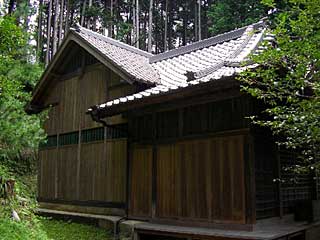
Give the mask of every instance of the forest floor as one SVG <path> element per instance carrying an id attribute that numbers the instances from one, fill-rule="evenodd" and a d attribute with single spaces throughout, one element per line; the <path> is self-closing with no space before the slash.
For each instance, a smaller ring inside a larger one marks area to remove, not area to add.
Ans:
<path id="1" fill-rule="evenodd" d="M 22 171 L 0 161 L 0 176 L 4 179 L 15 179 L 15 197 L 10 200 L 2 198 L 0 190 L 0 240 L 105 240 L 112 239 L 110 234 L 105 230 L 94 226 L 77 223 L 70 221 L 64 221 L 41 217 L 36 215 L 36 210 L 38 206 L 36 200 L 36 178 L 35 174 L 25 174 L 26 171 Z M 20 221 L 13 220 L 12 215 L 13 210 L 18 214 Z"/>

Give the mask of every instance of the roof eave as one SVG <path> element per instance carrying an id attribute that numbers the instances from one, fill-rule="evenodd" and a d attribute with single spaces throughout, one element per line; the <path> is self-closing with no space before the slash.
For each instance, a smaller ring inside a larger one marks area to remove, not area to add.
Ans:
<path id="1" fill-rule="evenodd" d="M 184 88 L 179 88 L 166 93 L 163 93 L 128 102 L 110 106 L 102 109 L 97 106 L 94 106 L 90 109 L 98 109 L 95 112 L 98 118 L 103 118 L 112 116 L 133 110 L 149 106 L 155 104 L 159 104 L 167 102 L 170 102 L 188 97 L 199 95 L 205 93 L 210 93 L 219 92 L 223 93 L 222 89 L 239 88 L 240 84 L 236 79 L 235 81 L 235 76 L 226 76 L 218 80 L 211 81 L 190 87 Z M 88 109 L 87 114 L 93 114 Z"/>

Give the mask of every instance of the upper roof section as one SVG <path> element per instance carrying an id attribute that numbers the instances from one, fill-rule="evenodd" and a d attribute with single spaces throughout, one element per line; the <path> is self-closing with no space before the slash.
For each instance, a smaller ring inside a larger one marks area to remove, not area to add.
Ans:
<path id="1" fill-rule="evenodd" d="M 218 78 L 221 74 L 221 70 L 223 70 L 224 74 L 233 74 L 234 70 L 232 66 L 240 65 L 251 52 L 255 49 L 263 34 L 264 30 L 264 26 L 263 21 L 259 23 L 255 24 L 226 33 L 186 46 L 161 54 L 151 57 L 150 60 L 152 67 L 159 73 L 161 80 L 161 84 L 168 86 L 185 86 L 190 81 L 203 78 L 209 75 L 216 74 L 213 78 Z"/>
<path id="2" fill-rule="evenodd" d="M 151 57 L 150 62 L 152 63 L 168 59 L 199 50 L 215 45 L 229 41 L 240 37 L 244 34 L 247 27 L 242 27 L 244 28 L 237 29 L 223 34 L 217 35 L 213 37 L 196 42 L 189 45 L 183 46 L 179 48 L 166 52 Z"/>
<path id="3" fill-rule="evenodd" d="M 214 80 L 220 79 L 226 76 L 231 76 L 245 70 L 243 63 L 247 58 L 249 54 L 254 52 L 258 47 L 259 43 L 263 38 L 265 29 L 265 25 L 262 20 L 261 22 L 204 40 L 157 55 L 153 55 L 129 45 L 94 32 L 85 28 L 78 26 L 70 31 L 44 73 L 33 94 L 31 105 L 35 105 L 39 104 L 41 96 L 49 84 L 56 76 L 55 71 L 59 64 L 63 64 L 64 57 L 68 52 L 64 49 L 71 44 L 68 44 L 72 41 L 78 44 L 102 63 L 117 73 L 125 80 L 132 82 L 136 81 L 149 84 L 151 88 L 134 95 L 112 100 L 104 104 L 97 105 L 98 109 L 104 109 L 119 104 L 137 100 L 155 95 L 172 93 L 174 90 Z"/>
<path id="4" fill-rule="evenodd" d="M 158 74 L 149 64 L 149 60 L 153 55 L 149 53 L 129 45 L 105 36 L 79 26 L 74 29 L 69 29 L 83 39 L 94 48 L 129 75 L 132 81 L 139 81 L 147 83 L 160 83 L 160 78 Z"/>
<path id="5" fill-rule="evenodd" d="M 260 43 L 264 39 L 268 40 L 265 34 L 266 27 L 263 21 L 223 34 L 198 42 L 154 56 L 149 58 L 151 67 L 156 70 L 160 77 L 160 83 L 158 82 L 156 86 L 138 93 L 109 101 L 92 107 L 89 111 L 95 110 L 100 116 L 106 116 L 110 112 L 116 112 L 114 109 L 110 111 L 110 108 L 115 108 L 120 105 L 128 104 L 149 98 L 172 94 L 183 89 L 232 76 L 244 71 L 248 68 L 255 67 L 248 59 L 249 54 L 256 54 L 264 48 Z"/>

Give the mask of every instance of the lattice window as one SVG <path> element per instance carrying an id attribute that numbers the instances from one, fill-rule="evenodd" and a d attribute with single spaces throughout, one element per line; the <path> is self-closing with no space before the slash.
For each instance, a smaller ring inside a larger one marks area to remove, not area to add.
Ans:
<path id="1" fill-rule="evenodd" d="M 260 137 L 256 139 L 255 143 L 255 166 L 256 188 L 256 215 L 257 219 L 269 218 L 277 215 L 278 211 L 277 191 L 277 187 L 273 180 L 276 176 L 275 174 L 276 164 L 276 158 L 273 152 L 273 146 L 270 140 L 265 140 Z"/>
<path id="2" fill-rule="evenodd" d="M 291 213 L 294 207 L 297 200 L 306 200 L 312 198 L 312 189 L 313 185 L 312 178 L 309 172 L 297 174 L 290 170 L 290 167 L 295 166 L 293 165 L 299 164 L 299 160 L 294 152 L 288 150 L 280 150 L 281 175 L 282 184 L 281 185 L 281 190 L 284 212 L 285 213 Z"/>
<path id="3" fill-rule="evenodd" d="M 73 133 L 68 133 L 60 135 L 59 138 L 59 146 L 69 145 L 78 144 L 79 138 L 79 133 L 77 132 L 71 132 Z"/>
<path id="4" fill-rule="evenodd" d="M 104 128 L 102 127 L 99 128 L 83 130 L 81 133 L 81 142 L 85 143 L 89 142 L 100 141 L 104 139 Z"/>

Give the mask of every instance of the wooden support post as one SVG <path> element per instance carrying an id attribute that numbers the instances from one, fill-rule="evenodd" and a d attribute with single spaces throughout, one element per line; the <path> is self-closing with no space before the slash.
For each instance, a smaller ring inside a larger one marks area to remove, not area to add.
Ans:
<path id="1" fill-rule="evenodd" d="M 41 196 L 41 182 L 42 168 L 41 166 L 42 162 L 40 158 L 39 149 L 38 149 L 36 157 L 37 159 L 37 174 L 38 172 L 37 177 L 37 197 Z M 0 183 L 1 181 L 1 175 L 0 177 Z"/>
<path id="2" fill-rule="evenodd" d="M 81 157 L 81 128 L 80 126 L 78 134 L 78 140 L 77 157 L 77 177 L 76 175 L 77 182 L 77 186 L 76 193 L 77 199 L 80 199 L 80 173 Z M 81 123 L 80 125 L 81 126 Z"/>
<path id="3" fill-rule="evenodd" d="M 246 219 L 246 224 L 255 224 L 256 222 L 256 207 L 255 200 L 256 196 L 255 185 L 255 167 L 254 163 L 255 159 L 254 152 L 254 137 L 250 134 L 245 137 L 244 152 L 244 160 L 245 167 L 244 165 L 245 177 L 245 187 Z"/>
<path id="4" fill-rule="evenodd" d="M 151 210 L 152 218 L 155 218 L 156 216 L 157 202 L 157 153 L 156 138 L 157 134 L 156 129 L 157 129 L 156 120 L 156 114 L 154 111 L 152 114 L 152 130 L 153 128 L 152 135 L 152 143 L 153 141 L 152 151 L 153 155 L 152 156 L 152 208 Z"/>
<path id="5" fill-rule="evenodd" d="M 279 217 L 282 218 L 283 216 L 283 201 L 282 197 L 281 178 L 281 165 L 280 154 L 280 150 L 278 146 L 277 148 L 276 154 L 277 160 L 277 180 L 278 178 L 277 185 L 277 190 L 278 202 L 279 210 L 278 208 Z"/>
<path id="6" fill-rule="evenodd" d="M 131 163 L 132 150 L 131 147 L 132 145 L 130 141 L 131 137 L 131 132 L 130 132 L 132 127 L 131 125 L 132 121 L 128 120 L 128 126 L 127 145 L 127 172 L 126 177 L 127 175 L 126 184 L 126 215 L 129 216 L 129 212 L 131 208 L 131 169 L 132 164 Z M 128 116 L 128 119 L 130 119 L 130 116 Z"/>
<path id="7" fill-rule="evenodd" d="M 59 140 L 59 133 L 57 133 L 57 145 L 56 150 L 57 148 L 56 158 L 56 162 L 54 172 L 55 179 L 54 181 L 55 183 L 54 188 L 55 186 L 54 198 L 57 199 L 58 197 L 58 165 L 60 160 L 59 147 L 59 143 L 60 145 Z"/>

